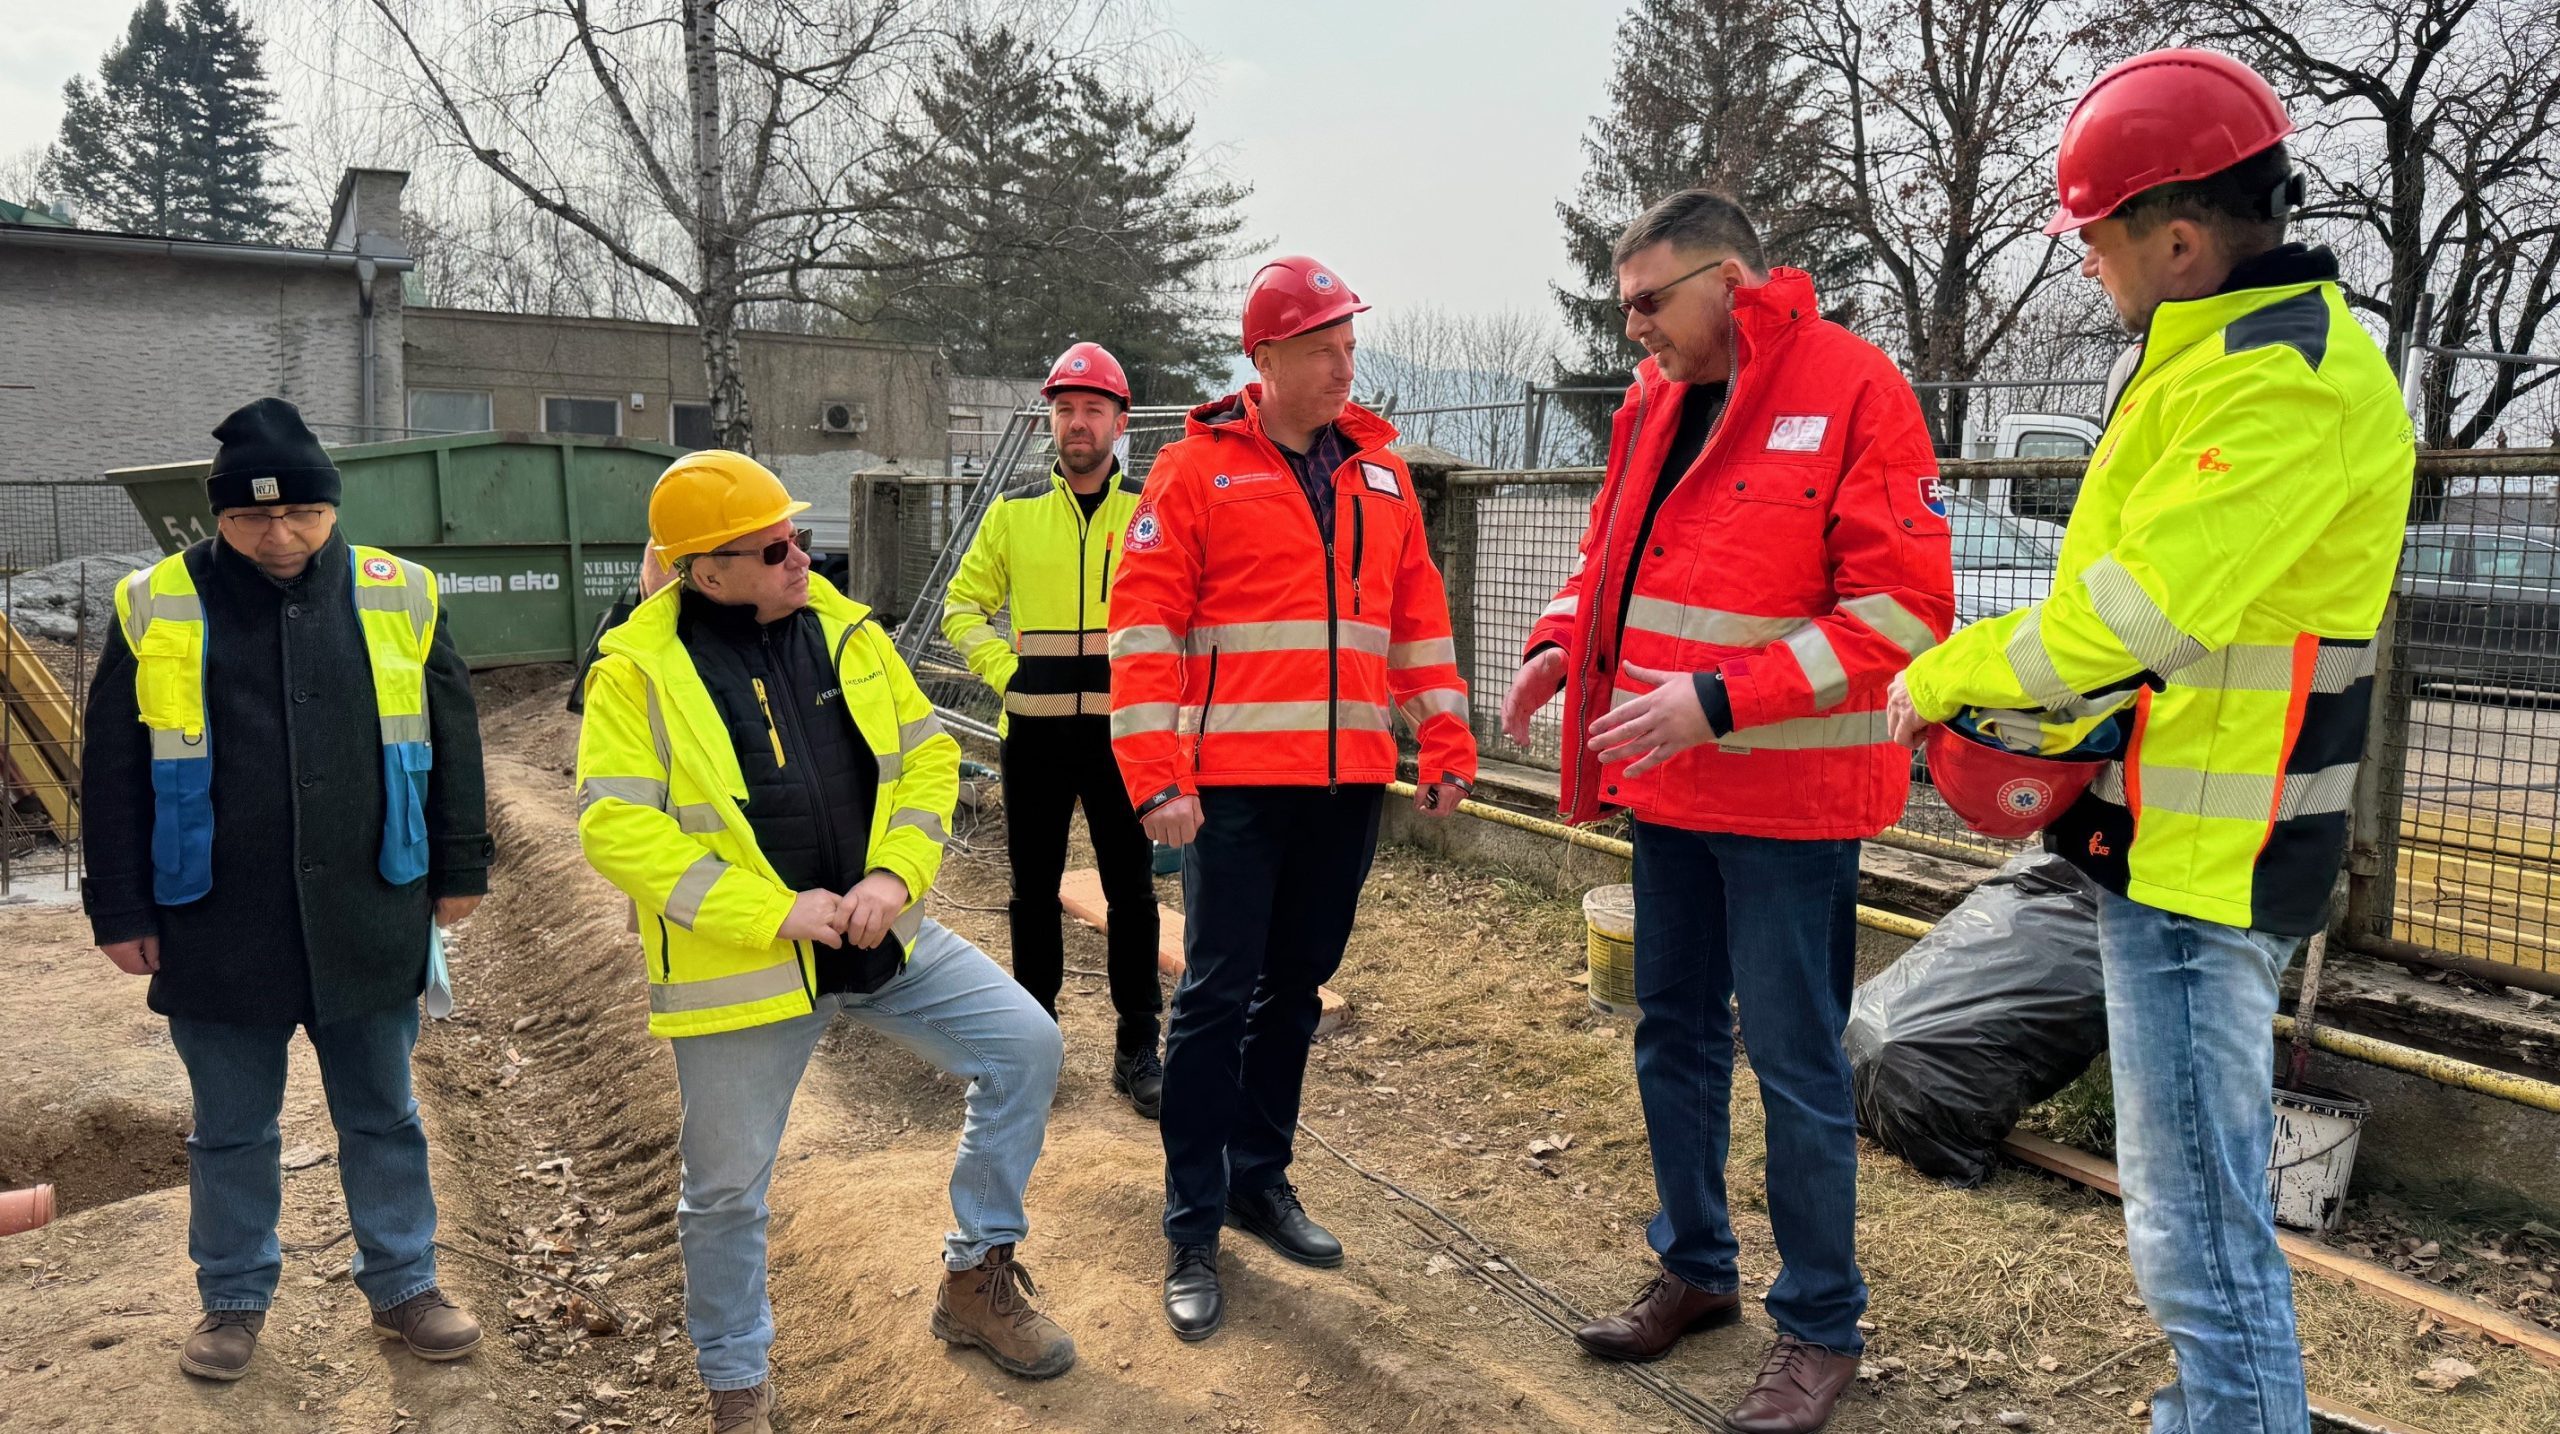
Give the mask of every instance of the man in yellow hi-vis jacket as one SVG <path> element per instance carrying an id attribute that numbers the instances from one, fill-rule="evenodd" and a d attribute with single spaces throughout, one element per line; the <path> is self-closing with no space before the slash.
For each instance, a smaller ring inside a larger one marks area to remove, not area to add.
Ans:
<path id="1" fill-rule="evenodd" d="M 1080 341 L 1060 355 L 1044 387 L 1058 459 L 1051 473 L 1002 493 L 984 515 L 946 594 L 942 630 L 1000 698 L 1007 854 L 1011 877 L 1010 933 L 1015 976 L 1054 1017 L 1064 969 L 1060 897 L 1072 817 L 1081 801 L 1108 905 L 1107 975 L 1118 1024 L 1112 1084 L 1147 1119 L 1158 1116 L 1163 1073 L 1157 1050 L 1162 995 L 1157 973 L 1159 926 L 1148 839 L 1133 811 L 1110 742 L 1109 596 L 1122 537 L 1138 505 L 1138 485 L 1123 474 L 1114 447 L 1126 430 L 1130 392 L 1120 363 L 1100 344 Z M 1009 612 L 1010 640 L 994 625 L 997 612 Z"/>
<path id="2" fill-rule="evenodd" d="M 683 1108 L 679 1235 L 687 1273 L 687 1321 L 719 1434 L 766 1434 L 774 1401 L 766 1362 L 774 1331 L 765 1285 L 766 1194 L 793 1093 L 821 1034 L 840 1011 L 969 1084 L 933 1331 L 1020 1377 L 1049 1378 L 1074 1364 L 1073 1340 L 1034 1306 L 1031 1279 L 1012 1256 L 1027 1230 L 1022 1193 L 1042 1147 L 1062 1049 L 1055 1023 L 981 951 L 922 914 L 956 798 L 959 750 L 869 611 L 811 575 L 795 504 L 772 474 L 742 454 L 714 451 L 682 457 L 660 478 L 649 503 L 652 543 L 676 575 L 604 638 L 589 679 L 578 765 L 581 843 L 592 865 L 638 904 L 654 1034 L 672 1037 Z"/>
<path id="3" fill-rule="evenodd" d="M 2177 1379 L 2152 1401 L 2157 1434 L 2303 1434 L 2309 1423 L 2286 1264 L 2277 1244 L 2264 1176 L 2272 1141 L 2270 1028 L 2281 974 L 2303 938 L 2321 928 L 2346 841 L 2350 796 L 2366 729 L 2376 634 L 2400 551 L 2414 465 L 2411 426 L 2386 361 L 2346 307 L 2329 251 L 2284 243 L 2286 216 L 2302 195 L 2282 142 L 2292 127 L 2268 84 L 2228 56 L 2183 49 L 2135 57 L 2099 78 L 2064 128 L 2060 158 L 2062 209 L 2050 232 L 2080 231 L 2089 249 L 2081 271 L 2100 282 L 2141 345 L 2127 365 L 2073 513 L 2047 600 L 1961 631 L 1911 664 L 1888 703 L 1900 739 L 1963 714 L 2034 734 L 2052 754 L 2116 725 L 2099 745 L 2123 753 L 2046 832 L 2047 841 L 2103 885 L 2100 925 L 2129 1250 L 2144 1298 L 2177 1352 Z"/>

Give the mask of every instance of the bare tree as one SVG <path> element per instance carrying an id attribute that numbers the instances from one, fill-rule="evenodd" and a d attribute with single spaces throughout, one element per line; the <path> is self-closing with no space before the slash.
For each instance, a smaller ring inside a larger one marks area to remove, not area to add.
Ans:
<path id="1" fill-rule="evenodd" d="M 1564 345 L 1555 323 L 1542 312 L 1518 308 L 1476 313 L 1419 305 L 1386 312 L 1364 330 L 1358 367 L 1362 388 L 1376 394 L 1406 438 L 1432 444 L 1489 467 L 1517 463 L 1523 451 L 1526 389 L 1554 370 Z"/>
<path id="2" fill-rule="evenodd" d="M 494 17 L 455 16 L 435 0 L 370 0 L 426 132 L 466 153 L 539 214 L 596 245 L 621 269 L 661 290 L 698 330 L 714 423 L 726 445 L 751 450 L 756 422 L 740 368 L 738 328 L 760 306 L 832 306 L 854 278 L 928 269 L 965 252 L 877 256 L 868 239 L 874 222 L 930 201 L 913 169 L 884 162 L 914 149 L 911 81 L 981 6 L 927 0 L 531 0 Z M 1115 0 L 1018 1 L 1064 62 L 1091 64 L 1122 46 Z"/>
<path id="3" fill-rule="evenodd" d="M 0 200 L 32 206 L 39 202 L 39 174 L 43 166 L 46 146 L 39 144 L 26 147 L 14 153 L 0 156 Z"/>
<path id="4" fill-rule="evenodd" d="M 1978 379 L 2049 285 L 2072 269 L 2076 256 L 2039 232 L 2054 203 L 2052 156 L 2061 124 L 2086 75 L 2097 34 L 2041 0 L 1795 0 L 1790 42 L 1822 79 L 1818 101 L 1838 122 L 1824 127 L 1823 188 L 1841 195 L 1839 220 L 1863 239 L 1875 266 L 1865 282 L 1891 321 L 1915 380 Z M 1961 444 L 1967 418 L 1964 390 L 1924 390 L 1923 408 L 1941 446 Z"/>

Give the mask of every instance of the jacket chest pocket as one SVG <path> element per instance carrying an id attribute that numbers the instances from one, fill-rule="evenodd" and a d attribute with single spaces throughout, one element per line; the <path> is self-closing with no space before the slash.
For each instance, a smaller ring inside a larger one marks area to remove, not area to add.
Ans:
<path id="1" fill-rule="evenodd" d="M 1717 477 L 1722 489 L 1720 500 L 1735 514 L 1754 521 L 1789 521 L 1789 513 L 1827 514 L 1840 479 L 1839 471 L 1828 465 L 1763 459 L 1729 466 Z"/>
<path id="2" fill-rule="evenodd" d="M 1228 486 L 1215 490 L 1207 507 L 1205 521 L 1210 552 L 1246 550 L 1267 552 L 1279 546 L 1303 539 L 1312 545 L 1316 539 L 1312 510 L 1290 474 L 1270 474 L 1229 480 Z"/>

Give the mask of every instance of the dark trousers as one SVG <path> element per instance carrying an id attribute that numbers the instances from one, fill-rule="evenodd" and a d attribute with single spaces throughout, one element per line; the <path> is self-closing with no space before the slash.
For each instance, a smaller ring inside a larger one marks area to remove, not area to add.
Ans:
<path id="1" fill-rule="evenodd" d="M 1160 928 L 1151 870 L 1152 846 L 1133 811 L 1111 748 L 1106 717 L 1014 718 L 1001 750 L 1012 893 L 1008 908 L 1014 977 L 1054 1017 L 1063 980 L 1064 952 L 1059 889 L 1066 864 L 1072 817 L 1081 800 L 1108 907 L 1107 970 L 1121 1050 L 1154 1050 L 1162 1001 L 1157 958 Z"/>
<path id="2" fill-rule="evenodd" d="M 1842 1039 L 1854 979 L 1858 842 L 1784 840 L 1688 831 L 1639 822 L 1634 827 L 1636 1029 L 1634 1056 L 1661 1206 L 1647 1233 L 1664 1269 L 1700 1290 L 1737 1290 L 1736 1248 L 1725 1186 L 1734 1057 L 1731 1010 L 1736 1003 L 1764 1114 L 1767 1206 L 1783 1269 L 1764 1301 L 1779 1330 L 1845 1354 L 1864 1348 L 1857 1326 L 1868 1296 L 1854 1254 L 1857 1146 L 1850 1080 Z"/>
<path id="3" fill-rule="evenodd" d="M 1319 989 L 1340 964 L 1376 845 L 1384 788 L 1368 785 L 1338 788 L 1210 788 L 1201 793 L 1205 825 L 1183 856 L 1187 969 L 1176 991 L 1167 1035 L 1161 1128 L 1166 1152 L 1165 1236 L 1174 1244 L 1208 1244 L 1217 1238 L 1229 1189 L 1252 1194 L 1283 1183 L 1291 1157 L 1307 1055 L 1320 1015 Z"/>

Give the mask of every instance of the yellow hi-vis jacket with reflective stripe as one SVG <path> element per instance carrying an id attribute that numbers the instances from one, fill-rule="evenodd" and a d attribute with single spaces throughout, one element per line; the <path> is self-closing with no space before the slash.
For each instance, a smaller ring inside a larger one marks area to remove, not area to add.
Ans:
<path id="1" fill-rule="evenodd" d="M 2413 432 L 2396 383 L 2377 346 L 2351 315 L 2335 282 L 2306 280 L 2161 305 L 2083 481 L 2046 600 L 1965 629 L 1914 662 L 1905 679 L 1919 716 L 1943 722 L 1963 708 L 2042 709 L 2057 750 L 2100 719 L 2130 722 L 2127 752 L 2049 832 L 2046 840 L 2112 889 L 2150 906 L 2221 923 L 2299 936 L 2320 929 L 2346 843 L 2348 811 L 2369 713 L 2374 639 L 2398 563 L 2413 477 Z"/>
<path id="2" fill-rule="evenodd" d="M 1138 488 L 1115 465 L 1102 501 L 1090 519 L 1062 476 L 1055 472 L 1004 492 L 984 514 L 945 596 L 942 630 L 976 674 L 1003 698 L 1002 732 L 1014 717 L 1111 715 L 1108 639 L 1110 590 L 1122 537 L 1138 505 Z M 994 626 L 996 611 L 1010 607 L 1011 641 Z"/>
<path id="3" fill-rule="evenodd" d="M 667 1038 L 709 1034 L 789 1019 L 814 1009 L 816 948 L 778 935 L 798 893 L 786 887 L 757 845 L 743 807 L 748 795 L 743 771 L 711 696 L 677 634 L 680 584 L 671 582 L 605 635 L 588 677 L 577 767 L 580 842 L 592 866 L 636 902 L 650 984 L 651 1032 Z M 842 683 L 847 708 L 879 767 L 879 787 L 869 834 L 868 865 L 900 876 L 911 898 L 891 929 L 911 949 L 923 919 L 922 903 L 939 870 L 957 791 L 960 750 L 869 611 L 812 574 L 810 599 Z"/>
<path id="4" fill-rule="evenodd" d="M 152 847 L 154 902 L 174 907 L 200 900 L 211 891 L 215 816 L 212 803 L 213 733 L 209 731 L 205 690 L 207 626 L 201 600 L 182 551 L 127 576 L 113 595 L 121 633 L 135 659 L 135 692 L 140 720 L 149 731 L 154 804 Z M 404 886 L 425 876 L 429 862 L 425 807 L 432 755 L 424 669 L 439 613 L 437 579 L 428 569 L 379 549 L 349 544 L 353 600 L 368 657 L 378 716 L 384 784 L 384 825 L 376 869 L 387 883 Z"/>

